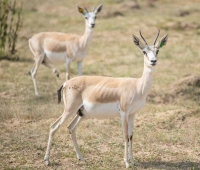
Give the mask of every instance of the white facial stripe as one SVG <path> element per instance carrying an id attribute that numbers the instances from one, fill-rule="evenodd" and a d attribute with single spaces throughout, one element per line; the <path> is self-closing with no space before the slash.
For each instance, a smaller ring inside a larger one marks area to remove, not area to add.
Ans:
<path id="1" fill-rule="evenodd" d="M 92 12 L 87 13 L 85 16 L 90 17 L 95 17 L 96 15 Z"/>
<path id="2" fill-rule="evenodd" d="M 155 60 L 156 60 L 156 57 L 154 53 L 152 52 L 154 51 L 149 51 L 147 54 L 150 61 Z"/>

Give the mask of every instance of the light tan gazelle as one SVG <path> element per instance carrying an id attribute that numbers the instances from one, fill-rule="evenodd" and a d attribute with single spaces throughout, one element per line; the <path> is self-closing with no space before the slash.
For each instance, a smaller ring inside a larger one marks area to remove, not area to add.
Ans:
<path id="1" fill-rule="evenodd" d="M 144 56 L 144 67 L 143 74 L 141 78 L 116 78 L 96 76 L 82 76 L 71 79 L 65 82 L 58 91 L 58 98 L 60 103 L 61 97 L 61 91 L 63 88 L 64 111 L 62 115 L 51 125 L 47 149 L 44 159 L 45 159 L 47 165 L 49 164 L 50 146 L 51 148 L 52 138 L 58 128 L 67 120 L 73 115 L 77 114 L 68 127 L 72 138 L 77 156 L 78 160 L 84 160 L 81 154 L 76 140 L 75 131 L 81 120 L 93 118 L 102 119 L 118 117 L 121 117 L 121 119 L 123 130 L 123 135 L 125 143 L 125 147 L 124 160 L 127 168 L 129 167 L 129 163 L 134 164 L 132 150 L 132 141 L 133 125 L 134 117 L 136 112 L 144 107 L 146 100 L 148 94 L 152 85 L 153 71 L 157 61 L 157 55 L 160 48 L 167 43 L 168 35 L 163 36 L 160 41 L 156 45 L 156 41 L 159 35 L 159 31 L 152 47 L 148 45 L 140 32 L 140 34 L 144 41 L 145 45 L 135 36 L 133 34 L 133 40 L 136 46 L 143 52 Z"/>
<path id="2" fill-rule="evenodd" d="M 93 12 L 88 12 L 86 8 L 84 8 L 78 7 L 78 11 L 84 15 L 85 19 L 85 31 L 83 35 L 81 36 L 74 34 L 67 34 L 56 32 L 43 32 L 36 34 L 30 39 L 29 40 L 29 47 L 35 58 L 35 62 L 31 71 L 31 74 L 34 86 L 35 91 L 35 95 L 38 95 L 36 79 L 36 73 L 38 69 L 38 68 L 41 63 L 48 67 L 52 69 L 52 71 L 57 75 L 55 76 L 59 77 L 59 73 L 53 65 L 56 64 L 62 63 L 66 63 L 66 79 L 68 80 L 70 77 L 70 64 L 72 61 L 76 61 L 78 66 L 78 74 L 82 76 L 82 62 L 87 53 L 87 49 L 92 37 L 92 31 L 95 26 L 96 15 L 100 12 L 102 8 L 102 4 L 95 8 L 94 8 Z"/>

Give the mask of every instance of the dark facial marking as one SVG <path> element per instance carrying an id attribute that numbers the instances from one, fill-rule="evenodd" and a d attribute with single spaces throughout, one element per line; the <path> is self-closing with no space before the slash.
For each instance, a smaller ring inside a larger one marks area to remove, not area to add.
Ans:
<path id="1" fill-rule="evenodd" d="M 149 61 L 149 58 L 146 52 L 144 50 L 143 52 L 144 54 L 147 58 Z"/>
<path id="2" fill-rule="evenodd" d="M 147 55 L 146 51 L 143 51 L 143 54 L 146 55 Z"/>

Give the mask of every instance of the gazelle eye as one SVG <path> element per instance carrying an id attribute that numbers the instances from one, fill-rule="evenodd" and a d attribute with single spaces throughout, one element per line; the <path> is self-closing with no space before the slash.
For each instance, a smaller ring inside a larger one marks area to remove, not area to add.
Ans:
<path id="1" fill-rule="evenodd" d="M 85 19 L 88 19 L 88 17 L 85 17 Z"/>
<path id="2" fill-rule="evenodd" d="M 158 49 L 156 52 L 156 56 L 159 52 L 159 51 Z"/>
<path id="3" fill-rule="evenodd" d="M 97 18 L 95 15 L 95 20 Z"/>
<path id="4" fill-rule="evenodd" d="M 144 55 L 148 55 L 147 54 L 144 50 L 143 53 Z"/>

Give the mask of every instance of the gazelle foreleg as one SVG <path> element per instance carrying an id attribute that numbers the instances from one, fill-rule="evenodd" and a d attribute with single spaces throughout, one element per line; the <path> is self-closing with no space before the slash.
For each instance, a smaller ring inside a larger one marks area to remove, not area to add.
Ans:
<path id="1" fill-rule="evenodd" d="M 127 169 L 129 167 L 128 156 L 128 127 L 127 116 L 125 112 L 120 112 L 121 119 L 123 131 L 124 142 L 125 144 L 124 157 L 124 161 Z"/>
<path id="2" fill-rule="evenodd" d="M 41 64 L 44 58 L 44 54 L 41 54 L 36 57 L 35 58 L 35 62 L 31 71 L 31 74 L 34 86 L 35 91 L 35 95 L 38 96 L 39 95 L 37 89 L 36 74 L 40 64 Z"/>
<path id="3" fill-rule="evenodd" d="M 79 125 L 83 118 L 82 117 L 77 115 L 72 121 L 68 127 L 70 134 L 71 137 L 73 142 L 76 153 L 78 159 L 82 161 L 86 161 L 85 160 L 82 155 L 78 146 L 77 140 L 76 138 L 76 134 L 75 134 L 77 126 Z"/>
<path id="4" fill-rule="evenodd" d="M 70 78 L 70 60 L 67 56 L 66 58 L 66 80 L 69 80 Z"/>
<path id="5" fill-rule="evenodd" d="M 78 70 L 78 75 L 81 76 L 82 74 L 82 61 L 78 61 L 80 62 L 77 62 Z"/>
<path id="6" fill-rule="evenodd" d="M 129 160 L 132 165 L 134 165 L 133 156 L 132 145 L 132 141 L 133 129 L 134 119 L 134 115 L 130 115 L 128 121 L 128 140 L 129 138 L 128 143 L 128 148 L 129 146 L 128 151 L 129 151 L 128 154 Z"/>

